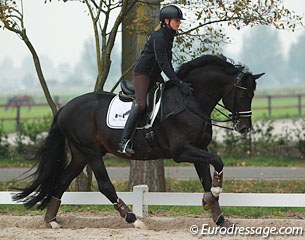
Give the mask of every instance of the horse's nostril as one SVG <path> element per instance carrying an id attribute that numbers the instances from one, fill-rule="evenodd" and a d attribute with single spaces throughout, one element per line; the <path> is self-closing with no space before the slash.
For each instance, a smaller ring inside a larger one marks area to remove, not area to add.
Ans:
<path id="1" fill-rule="evenodd" d="M 250 132 L 250 128 L 245 127 L 240 129 L 239 128 L 239 132 L 242 134 L 245 134 Z"/>

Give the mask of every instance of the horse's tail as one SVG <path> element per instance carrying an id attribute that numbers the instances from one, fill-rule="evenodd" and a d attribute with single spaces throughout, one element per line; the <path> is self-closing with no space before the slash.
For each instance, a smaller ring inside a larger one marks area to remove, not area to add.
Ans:
<path id="1" fill-rule="evenodd" d="M 36 171 L 28 177 L 32 177 L 32 181 L 23 189 L 18 189 L 22 191 L 14 196 L 13 197 L 13 201 L 22 201 L 25 207 L 30 208 L 39 202 L 38 209 L 44 209 L 47 205 L 50 200 L 55 189 L 56 183 L 58 176 L 62 173 L 66 166 L 67 162 L 65 147 L 65 137 L 59 128 L 58 123 L 58 118 L 61 108 L 55 116 L 47 137 L 44 141 L 43 145 L 40 147 L 35 156 L 36 163 L 33 168 L 37 166 Z"/>

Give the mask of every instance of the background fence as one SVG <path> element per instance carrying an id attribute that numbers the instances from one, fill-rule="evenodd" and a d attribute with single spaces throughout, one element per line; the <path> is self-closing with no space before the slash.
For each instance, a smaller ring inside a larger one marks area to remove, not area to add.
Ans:
<path id="1" fill-rule="evenodd" d="M 272 114 L 274 110 L 284 110 L 295 109 L 297 110 L 297 114 L 298 116 L 302 116 L 303 112 L 303 108 L 305 108 L 305 103 L 303 99 L 305 98 L 305 94 L 290 94 L 286 95 L 261 95 L 255 96 L 254 101 L 258 104 L 254 104 L 253 111 L 258 110 L 267 110 L 267 116 L 272 118 Z"/>
<path id="2" fill-rule="evenodd" d="M 148 205 L 173 206 L 202 206 L 202 201 L 203 193 L 175 193 L 153 192 L 148 192 L 148 187 L 145 185 L 139 185 L 133 187 L 133 192 L 118 192 L 118 195 L 126 204 L 133 205 L 133 212 L 138 216 L 143 217 L 148 216 Z M 257 193 L 222 193 L 219 201 L 221 206 L 232 206 L 255 207 L 305 207 L 305 194 L 291 194 Z M 62 198 L 62 204 L 71 205 L 110 205 L 112 204 L 105 196 L 98 192 L 65 192 Z M 0 192 L 0 204 L 17 204 L 11 200 L 13 192 Z"/>
<path id="3" fill-rule="evenodd" d="M 298 116 L 300 117 L 305 115 L 305 94 L 291 94 L 287 95 L 261 95 L 255 96 L 252 109 L 255 116 L 260 115 L 258 116 L 277 117 Z M 4 104 L 5 99 L 1 98 L 0 103 L 0 121 L 16 121 L 16 130 L 22 120 L 35 120 L 42 119 L 47 113 L 51 115 L 51 111 L 47 103 L 40 103 L 10 104 Z M 56 101 L 58 105 L 67 101 L 67 99 L 61 99 L 57 98 Z M 35 109 L 41 108 L 41 107 L 45 108 L 44 111 L 35 111 Z M 31 108 L 32 113 L 24 114 L 26 109 L 30 110 Z M 10 113 L 8 114 L 8 109 L 10 109 Z M 42 102 L 42 99 L 38 100 Z M 280 110 L 280 115 L 278 113 Z M 13 109 L 14 115 L 12 112 Z"/>

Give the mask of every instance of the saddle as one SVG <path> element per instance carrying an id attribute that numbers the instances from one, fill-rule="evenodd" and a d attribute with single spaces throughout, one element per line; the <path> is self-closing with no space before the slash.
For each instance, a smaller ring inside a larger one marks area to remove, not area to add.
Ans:
<path id="1" fill-rule="evenodd" d="M 155 86 L 148 91 L 146 98 L 146 113 L 149 117 L 154 110 L 156 104 L 157 104 L 161 97 L 163 90 L 162 84 L 156 84 Z M 126 102 L 131 102 L 135 100 L 135 90 L 134 85 L 131 81 L 127 80 L 122 80 L 121 83 L 121 90 L 119 93 L 119 97 L 121 101 Z"/>
<path id="2" fill-rule="evenodd" d="M 161 108 L 161 100 L 163 92 L 166 85 L 157 83 L 154 87 L 149 90 L 146 97 L 146 114 L 143 114 L 143 118 L 140 121 L 138 128 L 142 128 L 144 136 L 146 140 L 150 146 L 152 150 L 160 153 L 165 159 L 170 157 L 162 148 L 156 135 L 154 129 L 153 131 L 152 125 L 156 117 L 159 113 L 159 109 Z M 118 95 L 120 100 L 124 102 L 131 102 L 135 100 L 135 90 L 134 85 L 131 81 L 123 80 L 121 83 L 121 90 Z"/>

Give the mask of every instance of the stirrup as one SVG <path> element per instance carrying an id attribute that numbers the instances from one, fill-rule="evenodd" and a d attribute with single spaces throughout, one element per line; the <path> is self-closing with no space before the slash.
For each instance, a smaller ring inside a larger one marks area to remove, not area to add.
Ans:
<path id="1" fill-rule="evenodd" d="M 131 142 L 130 138 L 129 140 L 125 141 L 124 140 L 122 141 L 118 144 L 118 148 L 117 152 L 124 154 L 127 156 L 130 156 L 136 152 L 132 149 L 132 146 L 129 147 L 129 145 L 132 145 Z"/>

